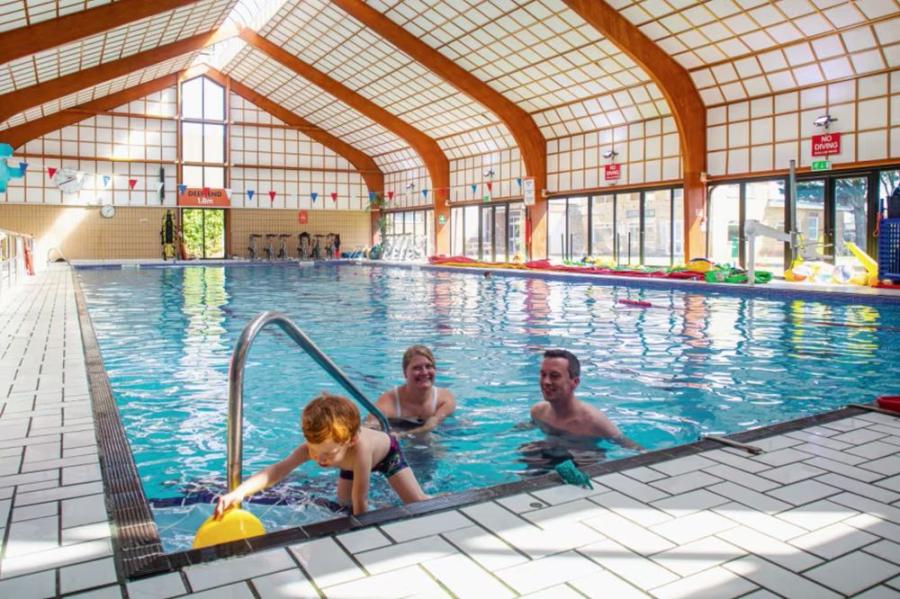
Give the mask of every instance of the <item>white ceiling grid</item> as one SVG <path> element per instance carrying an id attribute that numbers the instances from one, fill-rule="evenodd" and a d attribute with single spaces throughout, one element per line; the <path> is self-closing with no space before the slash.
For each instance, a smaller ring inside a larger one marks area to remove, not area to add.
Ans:
<path id="1" fill-rule="evenodd" d="M 229 75 L 275 102 L 367 153 L 374 154 L 403 149 L 408 145 L 399 137 L 316 86 L 308 82 L 259 51 L 248 46 L 244 48 L 223 71 Z"/>
<path id="2" fill-rule="evenodd" d="M 505 0 L 447 0 L 426 3 L 420 0 L 370 0 L 368 4 L 528 111 L 533 112 L 618 90 L 649 80 L 647 74 L 560 0 L 520 0 L 515 3 Z"/>
<path id="3" fill-rule="evenodd" d="M 276 16 L 260 33 L 292 54 L 305 61 L 357 93 L 382 106 L 406 122 L 434 138 L 444 137 L 487 125 L 504 127 L 492 113 L 457 90 L 377 34 L 325 0 L 296 0 L 285 5 Z"/>
<path id="4" fill-rule="evenodd" d="M 237 0 L 205 0 L 187 6 L 115 28 L 100 34 L 84 38 L 72 43 L 20 58 L 0 66 L 0 94 L 31 86 L 129 56 L 215 29 L 222 24 Z"/>
<path id="5" fill-rule="evenodd" d="M 129 74 L 82 90 L 29 109 L 12 117 L 0 125 L 0 131 L 20 125 L 105 96 L 118 92 L 187 68 L 194 57 L 194 53 L 189 53 Z"/>
<path id="6" fill-rule="evenodd" d="M 0 2 L 0 32 L 24 27 L 98 6 L 111 3 L 107 0 L 17 0 L 13 1 Z"/>
<path id="7" fill-rule="evenodd" d="M 622 14 L 690 71 L 705 104 L 712 105 L 804 87 L 900 66 L 900 2 L 896 0 L 739 0 L 608 0 Z"/>

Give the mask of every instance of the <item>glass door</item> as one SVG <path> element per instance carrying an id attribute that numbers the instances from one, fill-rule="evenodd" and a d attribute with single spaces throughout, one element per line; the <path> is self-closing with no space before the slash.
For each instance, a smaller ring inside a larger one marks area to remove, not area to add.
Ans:
<path id="1" fill-rule="evenodd" d="M 824 179 L 797 181 L 797 201 L 796 205 L 797 223 L 797 230 L 802 236 L 799 254 L 804 260 L 830 261 L 832 249 L 827 233 L 825 193 L 826 187 Z"/>
<path id="2" fill-rule="evenodd" d="M 592 230 L 591 245 L 591 255 L 609 263 L 614 263 L 614 195 L 594 196 L 591 203 L 591 226 Z"/>
<path id="3" fill-rule="evenodd" d="M 481 231 L 481 244 L 480 248 L 479 259 L 492 262 L 495 261 L 494 242 L 493 236 L 494 228 L 494 206 L 482 206 L 480 215 Z"/>
<path id="4" fill-rule="evenodd" d="M 203 259 L 225 258 L 224 237 L 224 209 L 210 209 L 184 208 L 182 212 L 182 233 L 186 250 L 190 258 Z"/>
<path id="5" fill-rule="evenodd" d="M 741 261 L 740 232 L 741 219 L 740 200 L 740 184 L 735 184 L 715 185 L 711 192 L 708 210 L 709 214 L 707 226 L 707 255 L 710 260 L 717 263 L 739 265 Z"/>
<path id="6" fill-rule="evenodd" d="M 566 250 L 570 259 L 575 260 L 579 260 L 588 256 L 588 227 L 589 223 L 588 210 L 588 197 L 574 197 L 568 199 Z"/>
<path id="7" fill-rule="evenodd" d="M 616 194 L 616 205 L 615 209 L 616 217 L 615 237 L 616 259 L 618 264 L 623 265 L 636 264 L 640 263 L 641 242 L 640 227 L 640 213 L 641 193 L 637 192 Z"/>
<path id="8" fill-rule="evenodd" d="M 494 248 L 494 260 L 498 262 L 508 262 L 507 249 L 507 205 L 498 205 L 494 207 L 494 230 L 493 234 Z"/>
<path id="9" fill-rule="evenodd" d="M 845 264 L 850 265 L 856 264 L 857 260 L 846 246 L 847 241 L 853 243 L 865 252 L 867 248 L 867 229 L 868 181 L 866 176 L 838 178 L 834 179 L 834 253 L 835 263 L 839 265 Z"/>

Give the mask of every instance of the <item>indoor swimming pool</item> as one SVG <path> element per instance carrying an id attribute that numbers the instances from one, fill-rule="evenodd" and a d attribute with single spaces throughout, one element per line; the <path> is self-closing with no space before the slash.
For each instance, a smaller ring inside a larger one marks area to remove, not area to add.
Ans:
<path id="1" fill-rule="evenodd" d="M 650 450 L 696 441 L 701 434 L 730 433 L 821 412 L 897 391 L 889 374 L 900 360 L 900 303 L 875 299 L 852 305 L 816 296 L 786 300 L 776 295 L 744 296 L 684 286 L 663 290 L 577 279 L 569 280 L 343 264 L 300 268 L 293 266 L 206 266 L 175 268 L 83 269 L 78 272 L 124 429 L 166 550 L 186 549 L 197 526 L 210 513 L 209 498 L 224 489 L 227 371 L 233 345 L 245 324 L 263 310 L 283 311 L 372 399 L 403 381 L 400 363 L 406 346 L 422 343 L 433 348 L 437 361 L 437 385 L 453 390 L 460 407 L 430 438 L 401 441 L 408 459 L 426 493 L 452 493 L 519 480 L 537 468 L 523 456 L 522 446 L 543 438 L 539 430 L 525 427 L 531 405 L 540 399 L 538 372 L 543 349 L 561 347 L 573 351 L 582 361 L 582 380 L 576 395 L 603 409 L 624 433 Z M 249 354 L 245 379 L 244 476 L 281 458 L 300 442 L 299 415 L 306 402 L 322 390 L 345 392 L 286 336 L 274 328 L 260 335 Z M 261 501 L 247 505 L 272 530 L 330 518 L 336 473 L 307 464 Z M 383 480 L 375 475 L 372 508 L 396 501 Z M 627 450 L 605 446 L 606 460 L 631 455 Z M 652 304 L 644 308 L 622 304 L 619 300 L 640 300 Z"/>

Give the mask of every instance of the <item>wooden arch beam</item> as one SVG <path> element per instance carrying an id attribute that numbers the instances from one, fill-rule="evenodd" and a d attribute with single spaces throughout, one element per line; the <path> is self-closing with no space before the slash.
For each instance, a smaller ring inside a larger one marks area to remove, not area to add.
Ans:
<path id="1" fill-rule="evenodd" d="M 236 80 L 211 67 L 206 67 L 202 74 L 224 86 L 228 85 L 233 92 L 276 117 L 287 125 L 333 151 L 354 166 L 366 183 L 369 192 L 382 194 L 384 190 L 384 175 L 373 159 L 368 155 L 293 112 L 287 109 Z"/>
<path id="2" fill-rule="evenodd" d="M 532 256 L 546 256 L 546 203 L 541 196 L 541 190 L 546 189 L 546 142 L 540 130 L 529 113 L 479 79 L 361 0 L 331 0 L 331 2 L 375 32 L 462 93 L 484 106 L 498 117 L 506 126 L 514 138 L 522 156 L 526 175 L 534 177 L 538 195 L 535 206 L 528 208 L 533 230 L 529 249 Z"/>
<path id="3" fill-rule="evenodd" d="M 448 254 L 450 249 L 449 207 L 447 203 L 450 181 L 449 161 L 443 151 L 434 139 L 307 63 L 294 56 L 250 29 L 245 28 L 240 31 L 241 39 L 306 80 L 322 89 L 336 98 L 394 133 L 407 142 L 423 161 L 431 179 L 433 188 L 436 249 L 438 254 Z M 446 224 L 439 224 L 442 219 Z"/>
<path id="4" fill-rule="evenodd" d="M 684 236 L 685 260 L 702 256 L 705 252 L 705 236 L 701 229 L 706 201 L 705 183 L 700 179 L 706 168 L 706 109 L 687 71 L 675 60 L 603 0 L 563 0 L 565 4 L 606 37 L 643 69 L 660 89 L 672 111 L 678 128 L 683 164 L 684 190 Z"/>
<path id="5" fill-rule="evenodd" d="M 8 143 L 14 148 L 19 148 L 29 141 L 51 132 L 76 123 L 102 112 L 111 110 L 119 106 L 144 97 L 150 94 L 168 87 L 174 87 L 177 82 L 177 74 L 170 74 L 125 90 L 46 116 L 0 132 L 0 142 Z"/>
<path id="6" fill-rule="evenodd" d="M 0 56 L 4 63 L 32 54 L 40 52 L 138 20 L 195 3 L 199 0 L 117 0 L 119 1 L 4 32 L 0 36 Z"/>
<path id="7" fill-rule="evenodd" d="M 225 32 L 209 31 L 188 38 L 93 67 L 35 85 L 0 95 L 0 122 L 5 121 L 12 116 L 30 108 L 98 84 L 154 65 L 215 43 L 231 35 Z"/>

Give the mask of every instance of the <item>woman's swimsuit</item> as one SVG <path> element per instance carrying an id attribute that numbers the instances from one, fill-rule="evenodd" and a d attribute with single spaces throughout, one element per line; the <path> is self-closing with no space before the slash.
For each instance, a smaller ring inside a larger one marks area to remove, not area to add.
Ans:
<path id="1" fill-rule="evenodd" d="M 381 472 L 386 478 L 390 478 L 404 469 L 409 467 L 403 455 L 396 437 L 390 434 L 390 444 L 389 449 L 385 457 L 372 467 L 372 471 Z M 353 480 L 353 471 L 341 469 L 339 475 L 340 479 Z"/>
<path id="2" fill-rule="evenodd" d="M 395 387 L 393 391 L 395 407 L 395 415 L 388 418 L 392 426 L 397 429 L 406 430 L 421 427 L 427 419 L 423 418 L 403 417 L 399 394 L 399 387 Z M 437 409 L 437 388 L 433 386 L 433 392 L 431 400 L 431 406 L 430 411 L 434 414 Z"/>

